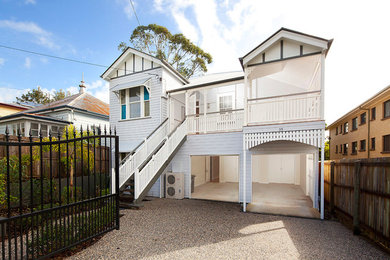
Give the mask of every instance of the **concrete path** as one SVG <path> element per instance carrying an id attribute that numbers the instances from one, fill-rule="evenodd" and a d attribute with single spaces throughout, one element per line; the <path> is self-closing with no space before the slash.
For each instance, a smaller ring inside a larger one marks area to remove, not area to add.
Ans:
<path id="1" fill-rule="evenodd" d="M 352 232 L 337 222 L 249 213 L 242 213 L 238 204 L 230 203 L 195 200 L 184 200 L 154 199 L 145 203 L 145 207 L 141 210 L 122 210 L 121 229 L 107 234 L 97 243 L 73 256 L 73 259 L 225 259 L 389 259 L 389 256 L 359 236 L 353 236 Z"/>

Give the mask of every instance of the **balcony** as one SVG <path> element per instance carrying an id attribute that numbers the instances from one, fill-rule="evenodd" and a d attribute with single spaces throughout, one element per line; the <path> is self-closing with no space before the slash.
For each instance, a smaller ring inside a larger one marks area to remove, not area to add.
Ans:
<path id="1" fill-rule="evenodd" d="M 243 126 L 244 120 L 244 109 L 238 109 L 236 110 L 227 111 L 221 112 L 214 112 L 205 114 L 195 115 L 191 115 L 187 116 L 188 128 L 188 134 L 207 133 L 226 132 L 237 131 L 241 131 Z"/>
<path id="2" fill-rule="evenodd" d="M 266 98 L 258 98 L 248 99 L 247 105 L 248 109 L 247 111 L 248 115 L 248 125 L 254 125 L 275 124 L 282 123 L 301 122 L 317 120 L 321 120 L 321 91 L 313 91 L 311 92 L 297 93 L 286 95 L 275 96 Z"/>

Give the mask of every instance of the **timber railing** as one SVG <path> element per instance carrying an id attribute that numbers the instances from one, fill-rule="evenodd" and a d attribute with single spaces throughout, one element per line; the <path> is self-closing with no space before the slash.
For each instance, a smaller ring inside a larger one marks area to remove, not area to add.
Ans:
<path id="1" fill-rule="evenodd" d="M 353 228 L 354 234 L 358 234 L 363 233 L 373 240 L 390 249 L 390 158 L 376 158 L 374 159 L 327 161 L 324 166 L 324 190 L 325 198 L 330 214 L 335 214 L 344 220 L 345 224 Z"/>

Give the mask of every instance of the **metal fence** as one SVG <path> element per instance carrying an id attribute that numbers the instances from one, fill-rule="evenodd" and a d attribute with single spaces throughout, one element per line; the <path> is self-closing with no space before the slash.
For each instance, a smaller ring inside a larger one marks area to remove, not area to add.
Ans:
<path id="1" fill-rule="evenodd" d="M 354 234 L 358 234 L 363 233 L 373 240 L 378 242 L 385 247 L 390 248 L 390 158 L 376 158 L 372 159 L 351 160 L 329 161 L 325 163 L 324 172 L 325 185 L 324 189 L 325 197 L 330 213 L 342 219 L 344 223 L 353 228 Z"/>
<path id="2" fill-rule="evenodd" d="M 7 128 L 4 140 L 0 142 L 0 230 L 1 242 L 0 247 L 2 259 L 37 259 L 52 256 L 114 229 L 119 229 L 118 177 L 119 171 L 119 140 L 115 132 L 105 129 L 96 128 L 77 131 L 74 127 L 70 126 L 54 137 L 51 133 L 46 137 L 33 138 L 31 134 L 29 138 L 22 138 L 19 130 L 16 137 L 9 136 Z"/>

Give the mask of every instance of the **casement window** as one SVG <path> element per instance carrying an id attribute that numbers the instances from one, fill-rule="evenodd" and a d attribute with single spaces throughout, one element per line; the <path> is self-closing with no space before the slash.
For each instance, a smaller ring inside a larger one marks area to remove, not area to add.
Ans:
<path id="1" fill-rule="evenodd" d="M 346 154 L 344 155 L 348 154 L 348 144 L 344 144 L 343 149 L 343 154 Z"/>
<path id="2" fill-rule="evenodd" d="M 344 134 L 348 133 L 348 122 L 347 122 L 345 123 L 344 124 Z"/>
<path id="3" fill-rule="evenodd" d="M 384 136 L 383 137 L 383 152 L 390 152 L 390 135 L 386 135 Z"/>
<path id="4" fill-rule="evenodd" d="M 340 125 L 340 129 L 339 133 L 342 134 L 343 132 L 343 125 Z"/>
<path id="5" fill-rule="evenodd" d="M 352 149 L 351 154 L 357 154 L 357 141 L 353 142 L 352 143 Z"/>
<path id="6" fill-rule="evenodd" d="M 48 135 L 48 125 L 42 124 L 41 125 L 41 129 L 42 137 L 47 137 Z"/>
<path id="7" fill-rule="evenodd" d="M 371 120 L 375 120 L 376 118 L 376 107 L 373 107 L 371 110 Z"/>
<path id="8" fill-rule="evenodd" d="M 21 136 L 25 136 L 25 127 L 24 123 L 15 123 L 17 124 L 13 124 L 12 127 L 12 134 L 15 136 L 19 135 L 18 134 L 18 130 L 20 129 Z"/>
<path id="9" fill-rule="evenodd" d="M 39 133 L 39 124 L 37 123 L 31 123 L 30 127 L 31 131 L 31 135 L 34 137 L 38 137 Z"/>
<path id="10" fill-rule="evenodd" d="M 365 112 L 361 114 L 360 117 L 360 124 L 362 125 L 366 123 L 366 114 L 368 113 Z"/>
<path id="11" fill-rule="evenodd" d="M 364 139 L 365 140 L 360 140 L 360 151 L 365 151 L 366 149 L 366 140 Z"/>
<path id="12" fill-rule="evenodd" d="M 233 109 L 233 96 L 231 95 L 222 95 L 224 96 L 219 96 L 219 111 L 228 111 Z"/>
<path id="13" fill-rule="evenodd" d="M 383 115 L 385 115 L 382 117 L 387 118 L 389 118 L 390 116 L 390 100 L 389 100 L 385 102 L 384 101 L 384 105 L 383 107 L 384 111 Z"/>
<path id="14" fill-rule="evenodd" d="M 126 119 L 130 119 L 146 117 L 150 116 L 150 93 L 148 89 L 144 86 L 134 87 L 129 89 L 121 90 L 120 93 L 121 117 L 122 120 Z"/>
<path id="15" fill-rule="evenodd" d="M 336 146 L 335 149 L 336 147 L 335 153 L 338 154 L 338 145 L 336 145 Z"/>
<path id="16" fill-rule="evenodd" d="M 376 146 L 376 141 L 375 137 L 373 138 L 371 138 L 371 150 L 375 150 Z"/>
<path id="17" fill-rule="evenodd" d="M 357 117 L 356 117 L 352 119 L 352 130 L 357 130 L 357 124 L 358 126 L 357 122 L 358 123 L 357 121 Z"/>
<path id="18" fill-rule="evenodd" d="M 344 153 L 343 152 L 343 148 L 342 150 L 343 147 L 341 143 L 340 145 L 340 154 Z"/>
<path id="19" fill-rule="evenodd" d="M 336 127 L 336 137 L 338 134 L 338 127 Z"/>
<path id="20" fill-rule="evenodd" d="M 50 129 L 51 129 L 51 133 L 53 137 L 58 137 L 59 129 L 59 127 L 57 126 L 51 126 Z"/>

